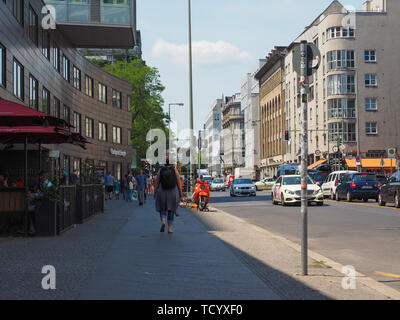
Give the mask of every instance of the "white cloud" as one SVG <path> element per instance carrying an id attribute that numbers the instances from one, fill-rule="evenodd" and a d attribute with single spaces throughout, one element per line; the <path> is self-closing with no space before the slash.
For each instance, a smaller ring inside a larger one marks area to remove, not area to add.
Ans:
<path id="1" fill-rule="evenodd" d="M 223 41 L 210 42 L 208 41 L 196 41 L 192 43 L 193 59 L 193 64 L 200 64 L 204 65 L 209 64 L 217 64 L 233 62 L 244 62 L 251 59 L 251 55 L 247 51 L 242 51 L 237 47 L 230 43 Z M 152 56 L 155 58 L 161 58 L 175 64 L 187 64 L 188 60 L 188 44 L 183 44 L 181 45 L 168 42 L 162 39 L 158 39 L 155 43 L 152 50 Z"/>

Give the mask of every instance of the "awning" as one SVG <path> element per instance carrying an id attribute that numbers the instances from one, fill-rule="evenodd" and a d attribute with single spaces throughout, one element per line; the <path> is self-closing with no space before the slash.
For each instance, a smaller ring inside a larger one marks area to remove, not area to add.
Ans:
<path id="1" fill-rule="evenodd" d="M 6 100 L 0 98 L 0 126 L 9 127 L 32 126 L 43 126 L 50 127 L 48 126 L 65 127 L 73 127 L 64 120 L 50 115 L 42 112 L 37 111 L 23 105 Z"/>
<path id="2" fill-rule="evenodd" d="M 383 168 L 390 169 L 391 167 L 394 168 L 396 167 L 397 161 L 396 159 L 383 159 L 384 162 L 383 167 L 382 164 L 382 159 L 378 158 L 372 158 L 370 159 L 361 159 L 361 164 L 362 168 L 369 169 L 379 169 Z M 349 169 L 350 168 L 357 168 L 356 161 L 356 159 L 346 159 L 346 163 Z"/>
<path id="3" fill-rule="evenodd" d="M 313 169 L 322 164 L 326 163 L 327 161 L 327 159 L 323 159 L 321 160 L 320 160 L 316 162 L 309 166 L 308 165 L 308 169 Z"/>

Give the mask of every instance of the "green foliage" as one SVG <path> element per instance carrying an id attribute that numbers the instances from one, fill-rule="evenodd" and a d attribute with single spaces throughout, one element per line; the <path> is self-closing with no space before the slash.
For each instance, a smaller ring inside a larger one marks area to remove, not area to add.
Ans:
<path id="1" fill-rule="evenodd" d="M 160 80 L 159 72 L 156 68 L 145 65 L 142 60 L 137 59 L 130 61 L 118 61 L 111 65 L 106 65 L 105 70 L 118 77 L 126 80 L 131 83 L 133 88 L 131 98 L 132 125 L 131 138 L 131 144 L 137 151 L 138 159 L 145 158 L 149 144 L 146 140 L 147 132 L 151 129 L 162 129 L 168 138 L 168 131 L 167 127 L 168 115 L 163 110 L 164 99 L 161 94 L 165 89 Z M 142 162 L 137 164 L 141 166 Z"/>
<path id="2" fill-rule="evenodd" d="M 59 177 L 56 175 L 50 174 L 46 174 L 45 177 L 47 179 L 45 182 L 41 182 L 40 187 L 40 193 L 41 193 L 37 200 L 40 201 L 46 201 L 46 200 L 51 202 L 58 203 L 61 201 L 61 197 L 59 183 Z M 48 183 L 49 182 L 51 183 L 50 187 Z"/>

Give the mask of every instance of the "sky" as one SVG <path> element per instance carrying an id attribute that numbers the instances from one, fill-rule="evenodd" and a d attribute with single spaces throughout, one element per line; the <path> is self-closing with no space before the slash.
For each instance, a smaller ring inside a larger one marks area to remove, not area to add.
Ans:
<path id="1" fill-rule="evenodd" d="M 194 124 L 196 132 L 202 128 L 213 102 L 224 95 L 228 96 L 239 92 L 245 75 L 253 70 L 259 59 L 264 59 L 274 47 L 288 45 L 314 20 L 328 7 L 332 0 L 191 0 L 192 6 L 193 80 L 193 94 Z M 189 128 L 189 78 L 188 55 L 188 0 L 137 0 L 137 8 L 138 28 L 141 32 L 143 57 L 147 65 L 158 68 L 162 82 L 166 89 L 163 93 L 165 104 L 164 108 L 167 113 L 169 103 L 184 103 L 183 107 L 171 106 L 171 117 L 175 122 L 179 131 Z M 361 9 L 364 0 L 342 0 L 342 4 Z"/>

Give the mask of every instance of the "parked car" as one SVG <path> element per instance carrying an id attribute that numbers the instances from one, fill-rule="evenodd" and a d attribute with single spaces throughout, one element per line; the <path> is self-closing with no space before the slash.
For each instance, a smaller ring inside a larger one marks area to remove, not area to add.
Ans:
<path id="1" fill-rule="evenodd" d="M 238 179 L 234 179 L 230 187 L 230 195 L 233 196 L 256 196 L 256 188 L 254 184 L 251 180 L 252 179 L 244 178 L 236 178 Z"/>
<path id="2" fill-rule="evenodd" d="M 223 179 L 219 178 L 214 178 L 210 186 L 210 191 L 225 191 L 226 189 L 225 184 Z"/>
<path id="3" fill-rule="evenodd" d="M 349 203 L 355 199 L 363 200 L 366 202 L 370 199 L 374 199 L 378 202 L 379 182 L 375 174 L 371 173 L 351 173 L 343 176 L 340 183 L 336 189 L 335 197 L 338 202 L 342 199 L 346 199 Z"/>
<path id="4" fill-rule="evenodd" d="M 387 183 L 388 181 L 388 179 L 386 175 L 376 175 L 379 182 L 380 182 L 381 186 Z"/>
<path id="5" fill-rule="evenodd" d="M 378 195 L 378 202 L 380 206 L 385 206 L 387 202 L 388 203 L 394 203 L 396 208 L 400 208 L 400 172 L 397 172 L 391 176 L 380 188 Z"/>
<path id="6" fill-rule="evenodd" d="M 341 178 L 346 174 L 353 173 L 357 173 L 357 171 L 335 171 L 331 173 L 330 173 L 325 181 L 322 185 L 321 187 L 325 198 L 329 197 L 330 199 L 334 200 L 335 198 L 335 192 Z"/>
<path id="7" fill-rule="evenodd" d="M 266 178 L 262 180 L 255 183 L 255 184 L 257 191 L 267 190 L 271 190 L 275 182 L 275 179 L 271 178 Z"/>
<path id="8" fill-rule="evenodd" d="M 311 174 L 309 173 L 310 176 L 315 182 L 321 186 L 327 179 L 329 175 L 329 173 L 321 171 L 322 172 L 318 172 L 318 171 Z"/>
<path id="9" fill-rule="evenodd" d="M 290 203 L 301 203 L 301 175 L 288 175 L 286 176 L 282 176 L 278 178 L 273 187 L 272 194 L 272 201 L 274 205 L 281 203 L 283 207 Z M 324 198 L 321 188 L 309 177 L 308 178 L 307 194 L 309 203 L 315 203 L 322 207 Z"/>

